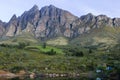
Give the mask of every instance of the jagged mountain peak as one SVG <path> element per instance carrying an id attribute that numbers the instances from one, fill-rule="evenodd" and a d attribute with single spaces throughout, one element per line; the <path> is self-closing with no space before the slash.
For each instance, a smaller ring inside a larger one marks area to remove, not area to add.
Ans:
<path id="1" fill-rule="evenodd" d="M 87 16 L 94 16 L 92 13 L 88 13 Z"/>
<path id="2" fill-rule="evenodd" d="M 44 14 L 49 14 L 51 11 L 51 13 L 54 12 L 59 11 L 57 10 L 62 11 L 62 9 L 60 9 L 52 5 L 48 5 L 50 6 L 45 6 L 40 9 L 40 12 Z"/>
<path id="3" fill-rule="evenodd" d="M 11 17 L 10 21 L 16 20 L 17 18 L 16 14 L 15 14 Z"/>
<path id="4" fill-rule="evenodd" d="M 52 5 L 47 6 L 50 8 L 58 8 L 56 7 L 55 6 L 51 4 Z"/>
<path id="5" fill-rule="evenodd" d="M 77 17 L 71 13 L 65 10 L 58 8 L 53 5 L 51 5 L 43 7 L 39 10 L 38 6 L 36 5 L 34 5 L 30 10 L 26 11 L 20 16 L 17 19 L 16 15 L 13 15 L 13 16 L 7 24 L 8 25 L 7 30 L 3 30 L 1 31 L 5 31 L 6 35 L 4 36 L 12 36 L 22 34 L 23 32 L 27 33 L 31 33 L 34 34 L 34 37 L 39 38 L 43 38 L 47 39 L 56 37 L 61 36 L 67 37 L 72 39 L 80 35 L 92 31 L 90 30 L 95 31 L 92 29 L 99 28 L 105 26 L 109 26 L 113 27 L 115 26 L 119 27 L 120 25 L 120 19 L 118 18 L 116 18 L 112 19 L 104 15 L 100 15 L 96 16 L 91 13 L 89 13 L 80 17 L 80 18 Z M 4 25 L 0 25 L 3 26 L 4 28 Z"/>
<path id="6" fill-rule="evenodd" d="M 39 10 L 39 7 L 36 5 L 34 5 L 30 10 L 30 11 L 34 11 Z"/>
<path id="7" fill-rule="evenodd" d="M 100 19 L 112 19 L 107 16 L 102 14 L 100 15 L 98 15 L 97 18 Z"/>
<path id="8" fill-rule="evenodd" d="M 90 17 L 94 17 L 96 16 L 91 13 L 89 13 L 87 14 L 80 17 L 81 18 Z"/>
<path id="9" fill-rule="evenodd" d="M 51 18 L 51 19 L 55 19 L 56 21 L 56 19 L 60 21 L 64 19 L 60 19 L 62 18 L 65 18 L 70 20 L 74 18 L 78 18 L 71 13 L 65 10 L 63 10 L 52 5 L 50 5 L 48 6 L 42 7 L 40 10 L 40 16 L 43 17 L 47 17 L 47 16 Z M 64 23 L 63 22 L 63 24 L 64 24 Z"/>
<path id="10" fill-rule="evenodd" d="M 106 15 L 101 14 L 96 17 L 109 17 Z"/>
<path id="11" fill-rule="evenodd" d="M 44 8 L 57 8 L 57 7 L 51 4 L 52 5 L 48 5 L 41 8 L 41 9 Z"/>
<path id="12" fill-rule="evenodd" d="M 53 5 L 47 5 L 49 6 L 45 6 L 40 9 L 41 12 L 45 12 L 43 11 L 50 12 L 60 12 L 58 13 L 63 12 L 71 13 L 67 11 L 59 8 Z"/>

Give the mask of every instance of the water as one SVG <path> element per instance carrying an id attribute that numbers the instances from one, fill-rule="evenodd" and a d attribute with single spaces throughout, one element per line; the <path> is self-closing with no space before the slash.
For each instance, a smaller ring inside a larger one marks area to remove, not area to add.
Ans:
<path id="1" fill-rule="evenodd" d="M 41 77 L 32 79 L 25 77 L 27 78 L 23 78 L 15 77 L 17 78 L 8 79 L 4 78 L 0 78 L 0 80 L 90 80 L 92 79 L 84 78 L 76 77 L 72 78 L 68 77 L 70 78 L 66 77 L 61 77 L 53 78 L 49 78 Z"/>

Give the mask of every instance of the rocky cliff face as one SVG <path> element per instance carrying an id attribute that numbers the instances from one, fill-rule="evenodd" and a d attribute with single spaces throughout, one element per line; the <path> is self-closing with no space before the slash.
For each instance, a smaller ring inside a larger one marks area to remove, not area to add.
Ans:
<path id="1" fill-rule="evenodd" d="M 70 28 L 70 23 L 71 25 L 73 21 L 77 19 L 77 17 L 68 12 L 61 9 L 57 8 L 52 5 L 48 6 L 46 6 L 41 9 L 40 12 L 40 18 L 38 22 L 38 26 L 37 24 L 35 32 L 36 37 L 47 37 L 49 38 L 58 36 L 63 35 L 67 37 L 70 37 L 70 33 L 69 31 L 66 35 L 66 33 Z"/>
<path id="2" fill-rule="evenodd" d="M 18 22 L 17 19 L 16 15 L 13 15 L 13 16 L 8 23 L 6 30 L 6 36 L 10 36 L 10 37 L 14 36 L 17 30 L 17 25 L 18 27 L 17 22 Z"/>
<path id="3" fill-rule="evenodd" d="M 120 27 L 120 18 L 113 18 L 113 19 L 108 17 L 105 15 L 101 15 L 95 16 L 90 13 L 89 14 L 82 16 L 78 19 L 74 21 L 73 22 L 72 26 L 73 24 L 73 30 L 75 30 L 76 35 L 79 35 L 84 33 L 87 32 L 89 33 L 90 31 L 96 28 L 109 27 Z"/>
<path id="4" fill-rule="evenodd" d="M 112 27 L 120 27 L 120 18 L 114 18 L 112 19 L 104 15 L 95 16 L 90 13 L 86 15 L 82 16 L 79 18 L 70 13 L 70 12 L 57 8 L 54 6 L 53 5 L 47 6 L 44 7 L 39 10 L 39 9 L 35 4 L 29 11 L 25 11 L 21 16 L 17 17 L 14 14 L 13 16 L 8 23 L 2 23 L 4 22 L 0 21 L 0 34 L 1 38 L 3 36 L 11 37 L 15 36 L 22 35 L 22 33 L 29 33 L 33 34 L 36 38 L 51 38 L 59 36 L 64 36 L 69 38 L 73 38 L 78 36 L 84 33 L 88 33 L 92 30 L 96 28 L 99 28 L 107 26 Z"/>
<path id="5" fill-rule="evenodd" d="M 5 24 L 7 23 L 5 23 L 0 20 L 0 37 L 4 35 L 5 29 Z"/>

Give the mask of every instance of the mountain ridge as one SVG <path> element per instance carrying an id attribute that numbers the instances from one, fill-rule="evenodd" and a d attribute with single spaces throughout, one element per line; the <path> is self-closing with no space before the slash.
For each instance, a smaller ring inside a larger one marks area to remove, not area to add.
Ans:
<path id="1" fill-rule="evenodd" d="M 78 17 L 69 12 L 65 10 L 63 10 L 52 5 L 47 6 L 43 7 L 39 10 L 38 6 L 36 5 L 35 5 L 29 10 L 24 12 L 21 16 L 17 17 L 15 16 L 17 15 L 13 15 L 9 22 L 5 23 L 1 21 L 0 22 L 0 36 L 1 38 L 6 37 L 13 37 L 21 35 L 25 33 L 29 33 L 35 36 L 33 37 L 40 40 L 45 40 L 54 38 L 59 37 L 65 37 L 71 39 L 73 39 L 79 37 L 83 34 L 88 33 L 92 33 L 90 32 L 95 30 L 93 29 L 97 29 L 108 26 L 111 27 L 115 28 L 116 27 L 120 27 L 120 18 L 112 18 L 108 17 L 105 15 L 101 15 L 95 16 L 91 13 L 89 13 L 80 17 Z"/>

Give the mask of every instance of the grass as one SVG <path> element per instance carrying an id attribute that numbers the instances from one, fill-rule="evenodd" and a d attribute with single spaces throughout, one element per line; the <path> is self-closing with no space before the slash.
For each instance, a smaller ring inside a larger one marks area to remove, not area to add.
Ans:
<path id="1" fill-rule="evenodd" d="M 93 71 L 95 71 L 98 66 L 102 66 L 102 65 L 110 63 L 110 64 L 115 65 L 113 64 L 120 66 L 120 64 L 118 63 L 120 59 L 119 56 L 120 55 L 119 52 L 120 52 L 118 48 L 118 50 L 113 49 L 114 50 L 118 52 L 111 52 L 99 51 L 95 50 L 91 52 L 93 53 L 88 53 L 86 49 L 85 51 L 85 48 L 81 48 L 81 50 L 84 50 L 84 54 L 85 54 L 83 57 L 69 56 L 62 54 L 64 55 L 47 55 L 42 52 L 48 51 L 52 49 L 53 49 L 57 52 L 60 53 L 64 52 L 60 49 L 55 47 L 49 46 L 48 45 L 45 49 L 41 46 L 27 46 L 26 49 L 11 48 L 5 47 L 0 47 L 0 70 L 6 70 L 14 72 L 15 72 L 20 70 L 15 69 L 19 67 L 20 67 L 28 72 L 45 73 L 74 73 L 72 72 L 79 73 L 85 73 L 92 70 Z M 39 51 L 30 50 L 32 49 L 36 49 Z"/>
<path id="2" fill-rule="evenodd" d="M 52 39 L 47 41 L 47 44 L 52 45 L 67 45 L 68 44 L 68 40 L 66 38 L 62 37 L 57 37 L 59 38 Z"/>
<path id="3" fill-rule="evenodd" d="M 40 51 L 39 53 L 34 51 L 24 50 L 12 48 L 11 49 L 7 48 L 1 48 L 0 46 L 1 51 L 0 52 L 0 69 L 10 70 L 17 66 L 19 66 L 23 67 L 29 71 L 31 72 L 31 71 L 33 72 L 34 70 L 38 72 L 49 72 L 49 73 L 53 72 L 60 73 L 69 72 L 73 72 L 75 68 L 76 71 L 76 68 L 74 67 L 79 66 L 79 64 L 82 64 L 80 63 L 84 61 L 83 60 L 82 58 L 72 57 L 66 57 L 63 55 L 57 55 L 51 56 L 43 54 L 40 54 Z M 45 69 L 47 66 L 48 70 L 46 71 Z M 39 48 L 41 48 L 40 46 Z"/>
<path id="4" fill-rule="evenodd" d="M 18 45 L 19 42 L 29 42 L 31 44 L 37 44 L 39 41 L 36 39 L 35 38 L 33 34 L 27 33 L 21 33 L 23 34 L 10 38 L 0 41 L 0 44 L 4 43 L 4 44 L 17 45 Z"/>
<path id="5" fill-rule="evenodd" d="M 24 49 L 33 50 L 39 51 L 44 53 L 52 50 L 53 48 L 54 52 L 55 50 L 57 54 L 63 54 L 65 52 L 61 51 L 63 50 L 55 47 L 50 46 L 46 46 L 46 48 L 43 48 L 43 46 L 28 46 Z"/>

